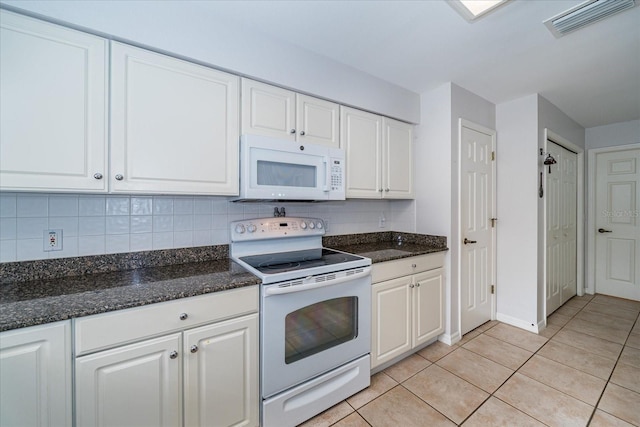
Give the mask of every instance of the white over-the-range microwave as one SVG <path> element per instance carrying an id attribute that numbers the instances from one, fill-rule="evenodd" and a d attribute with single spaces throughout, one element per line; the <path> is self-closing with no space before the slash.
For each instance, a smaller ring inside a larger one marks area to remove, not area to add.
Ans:
<path id="1" fill-rule="evenodd" d="M 344 150 L 321 145 L 298 143 L 265 136 L 246 134 L 241 137 L 240 148 L 240 196 L 234 201 L 314 201 L 345 200 L 345 157 Z"/>

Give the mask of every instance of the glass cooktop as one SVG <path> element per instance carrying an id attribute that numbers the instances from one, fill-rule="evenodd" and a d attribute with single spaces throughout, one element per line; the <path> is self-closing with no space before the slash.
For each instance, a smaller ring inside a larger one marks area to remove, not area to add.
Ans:
<path id="1" fill-rule="evenodd" d="M 239 257 L 241 260 L 262 273 L 267 274 L 274 274 L 292 271 L 301 270 L 322 266 L 333 265 L 363 259 L 362 257 L 325 248 L 318 248 L 306 250 Z"/>

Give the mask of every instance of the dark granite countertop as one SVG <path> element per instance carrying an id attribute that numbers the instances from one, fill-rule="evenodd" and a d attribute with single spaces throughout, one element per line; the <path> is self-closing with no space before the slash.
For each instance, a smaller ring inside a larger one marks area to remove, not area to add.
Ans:
<path id="1" fill-rule="evenodd" d="M 447 251 L 446 238 L 441 236 L 422 235 L 411 233 L 389 232 L 384 232 L 380 233 L 365 233 L 356 235 L 340 236 L 328 236 L 323 239 L 323 245 L 335 249 L 346 252 L 352 253 L 370 258 L 373 263 L 388 261 L 432 253 Z M 398 244 L 398 237 L 401 236 L 402 243 Z"/>
<path id="2" fill-rule="evenodd" d="M 0 331 L 42 324 L 84 316 L 210 293 L 230 289 L 260 284 L 260 280 L 232 261 L 225 259 L 156 267 L 150 267 L 124 271 L 42 279 L 0 285 Z"/>
<path id="3" fill-rule="evenodd" d="M 260 280 L 229 259 L 227 245 L 180 249 L 8 263 L 0 263 L 0 331 L 3 331 L 101 313 L 258 284 Z M 393 232 L 382 232 L 323 237 L 324 246 L 368 257 L 375 263 L 448 250 L 445 237 Z M 398 236 L 402 236 L 402 244 L 398 245 Z"/>

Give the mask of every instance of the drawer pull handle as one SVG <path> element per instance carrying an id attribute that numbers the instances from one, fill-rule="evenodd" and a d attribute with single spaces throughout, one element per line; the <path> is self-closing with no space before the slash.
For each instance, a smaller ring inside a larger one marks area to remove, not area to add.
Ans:
<path id="1" fill-rule="evenodd" d="M 181 313 L 179 316 L 180 320 L 186 320 L 188 318 L 188 314 L 186 313 Z"/>
<path id="2" fill-rule="evenodd" d="M 198 350 L 198 346 L 196 345 L 192 345 L 190 349 L 191 354 L 192 353 L 196 353 Z"/>
<path id="3" fill-rule="evenodd" d="M 174 350 L 175 351 L 170 352 L 169 356 L 171 360 L 172 359 L 176 359 L 178 356 L 178 352 Z"/>

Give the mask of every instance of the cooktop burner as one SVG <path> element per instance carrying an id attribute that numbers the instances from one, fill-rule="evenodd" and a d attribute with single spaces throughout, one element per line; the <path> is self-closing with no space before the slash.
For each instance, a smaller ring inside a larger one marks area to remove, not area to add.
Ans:
<path id="1" fill-rule="evenodd" d="M 241 260 L 264 274 L 275 274 L 285 272 L 300 270 L 321 266 L 333 265 L 356 260 L 362 259 L 361 257 L 324 248 L 322 248 L 296 251 L 239 257 Z"/>

